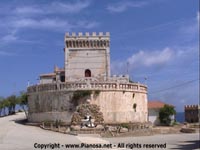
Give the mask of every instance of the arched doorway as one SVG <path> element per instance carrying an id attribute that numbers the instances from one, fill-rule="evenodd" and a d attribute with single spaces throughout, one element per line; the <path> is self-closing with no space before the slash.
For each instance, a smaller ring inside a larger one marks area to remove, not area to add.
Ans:
<path id="1" fill-rule="evenodd" d="M 86 69 L 85 72 L 85 77 L 91 77 L 91 71 L 88 69 Z"/>

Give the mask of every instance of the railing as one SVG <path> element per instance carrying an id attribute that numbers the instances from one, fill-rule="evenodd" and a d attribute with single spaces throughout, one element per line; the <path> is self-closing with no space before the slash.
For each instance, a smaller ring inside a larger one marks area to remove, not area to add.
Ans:
<path id="1" fill-rule="evenodd" d="M 71 82 L 68 82 L 64 83 L 59 83 L 43 84 L 35 85 L 28 87 L 27 92 L 28 90 L 28 93 L 40 92 L 49 91 L 59 91 L 66 90 L 70 91 L 79 90 L 113 90 L 130 91 L 147 92 L 147 88 L 145 85 L 138 83 L 126 83 L 108 82 L 77 82 L 79 83 L 75 82 L 69 83 Z"/>

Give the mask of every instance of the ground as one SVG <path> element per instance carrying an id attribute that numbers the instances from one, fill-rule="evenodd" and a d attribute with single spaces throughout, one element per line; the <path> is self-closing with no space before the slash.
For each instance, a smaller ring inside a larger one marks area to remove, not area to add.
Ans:
<path id="1" fill-rule="evenodd" d="M 18 113 L 20 114 L 0 118 L 0 149 L 3 150 L 36 150 L 36 149 L 40 150 L 42 148 L 33 148 L 38 145 L 34 143 L 43 144 L 49 144 L 60 143 L 60 148 L 53 148 L 57 150 L 59 149 L 63 150 L 70 149 L 85 149 L 83 148 L 67 148 L 64 146 L 73 146 L 76 144 L 86 143 L 89 144 L 96 144 L 100 143 L 110 145 L 110 144 L 114 147 L 111 149 L 117 149 L 118 143 L 122 143 L 122 147 L 124 142 L 124 148 L 118 148 L 122 150 L 129 149 L 148 149 L 155 150 L 158 148 L 139 148 L 140 145 L 143 146 L 143 144 L 166 144 L 167 148 L 159 148 L 164 150 L 173 149 L 190 150 L 199 148 L 199 133 L 191 134 L 166 134 L 150 136 L 130 137 L 105 138 L 102 138 L 98 135 L 77 135 L 77 136 L 65 134 L 58 133 L 41 129 L 38 127 L 24 125 L 19 123 L 19 119 L 20 120 L 26 117 L 23 113 Z M 73 145 L 66 145 L 71 144 Z M 96 148 L 99 149 L 101 148 Z"/>

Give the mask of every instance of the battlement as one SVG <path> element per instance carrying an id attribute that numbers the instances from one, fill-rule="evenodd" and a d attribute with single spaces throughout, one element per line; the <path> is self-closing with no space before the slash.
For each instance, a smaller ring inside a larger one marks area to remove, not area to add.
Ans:
<path id="1" fill-rule="evenodd" d="M 200 109 L 200 105 L 185 105 L 185 110 L 189 110 Z"/>
<path id="2" fill-rule="evenodd" d="M 108 32 L 102 33 L 104 32 L 95 33 L 97 32 L 88 33 L 90 32 L 85 32 L 85 34 L 84 34 L 81 32 L 75 33 L 77 32 L 72 32 L 71 34 L 68 32 L 66 32 L 65 36 L 66 38 L 81 37 L 110 37 L 110 33 Z"/>
<path id="3" fill-rule="evenodd" d="M 100 32 L 97 34 L 96 32 L 92 32 L 92 33 L 87 32 L 84 34 L 81 32 L 77 33 L 73 32 L 70 34 L 68 31 L 65 35 L 65 47 L 68 48 L 100 48 L 108 48 L 110 44 L 110 34 L 109 32 L 103 33 L 104 32 Z"/>

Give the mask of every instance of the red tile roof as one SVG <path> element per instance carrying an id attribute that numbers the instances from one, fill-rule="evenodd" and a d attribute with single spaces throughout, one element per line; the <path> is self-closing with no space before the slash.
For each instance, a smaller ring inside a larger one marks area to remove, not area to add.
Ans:
<path id="1" fill-rule="evenodd" d="M 148 109 L 152 109 L 156 108 L 160 109 L 161 108 L 165 106 L 163 105 L 168 105 L 172 106 L 174 105 L 167 104 L 163 102 L 159 101 L 148 101 Z"/>

